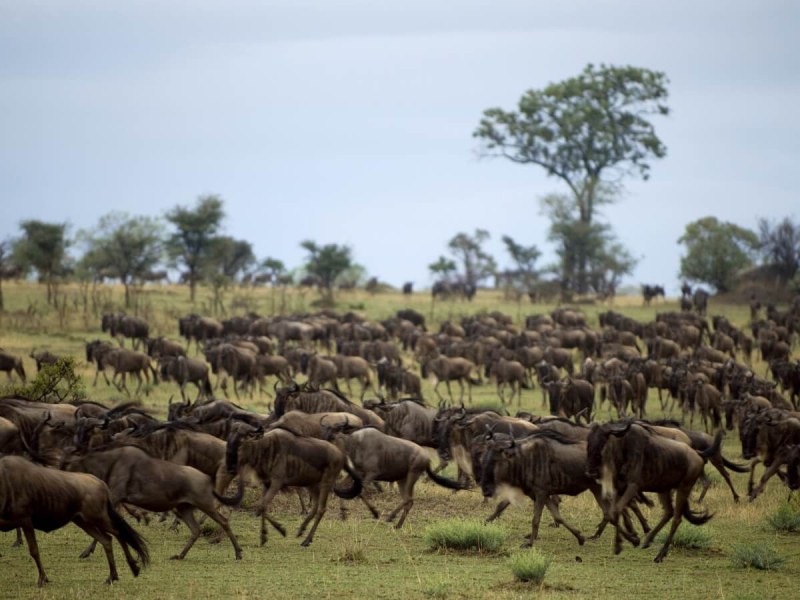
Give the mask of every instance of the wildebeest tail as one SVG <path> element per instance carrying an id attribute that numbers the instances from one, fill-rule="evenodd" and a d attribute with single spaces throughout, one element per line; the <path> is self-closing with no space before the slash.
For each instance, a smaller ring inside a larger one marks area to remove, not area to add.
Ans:
<path id="1" fill-rule="evenodd" d="M 214 489 L 212 492 L 215 498 L 224 505 L 235 507 L 240 505 L 244 494 L 244 479 L 240 476 L 238 483 L 236 494 L 232 497 L 226 497 L 217 493 Z"/>
<path id="2" fill-rule="evenodd" d="M 706 512 L 701 513 L 692 511 L 687 501 L 684 507 L 683 512 L 683 517 L 693 525 L 702 525 L 706 523 L 711 519 L 713 515 Z"/>
<path id="3" fill-rule="evenodd" d="M 334 487 L 334 493 L 339 497 L 345 499 L 353 499 L 359 496 L 362 490 L 362 480 L 350 467 L 346 462 L 343 468 L 353 480 L 353 484 L 350 488 L 342 489 Z"/>
<path id="4" fill-rule="evenodd" d="M 116 512 L 110 502 L 107 503 L 107 510 L 112 524 L 116 532 L 116 536 L 119 542 L 126 544 L 132 548 L 137 555 L 143 566 L 147 566 L 150 560 L 148 547 L 143 537 L 138 533 Z M 134 576 L 139 574 L 132 569 Z"/>
<path id="5" fill-rule="evenodd" d="M 738 473 L 746 473 L 750 471 L 750 467 L 737 464 L 730 461 L 724 457 L 722 457 L 723 464 L 726 468 Z"/>
<path id="6" fill-rule="evenodd" d="M 713 444 L 708 448 L 702 451 L 698 451 L 698 453 L 704 460 L 708 460 L 712 456 L 716 455 L 720 451 L 722 435 L 722 430 L 718 429 L 715 435 Z"/>
<path id="7" fill-rule="evenodd" d="M 437 484 L 448 489 L 459 490 L 467 489 L 469 485 L 438 475 L 428 466 L 426 470 L 428 477 L 433 480 Z"/>

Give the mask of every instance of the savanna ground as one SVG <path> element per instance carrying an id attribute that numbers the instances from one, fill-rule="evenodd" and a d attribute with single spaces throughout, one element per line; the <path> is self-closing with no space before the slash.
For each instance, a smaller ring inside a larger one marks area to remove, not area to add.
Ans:
<path id="1" fill-rule="evenodd" d="M 371 518 L 362 503 L 352 503 L 347 521 L 339 520 L 338 500 L 332 499 L 312 545 L 305 550 L 291 534 L 301 521 L 295 495 L 280 495 L 272 512 L 286 526 L 290 536 L 284 539 L 271 529 L 266 547 L 258 546 L 259 519 L 253 514 L 257 492 L 249 491 L 244 507 L 233 514 L 232 527 L 245 551 L 243 560 L 236 563 L 228 540 L 212 545 L 201 539 L 182 563 L 167 560 L 184 544 L 188 531 L 169 529 L 169 522 L 135 526 L 149 541 L 153 564 L 135 580 L 126 568 L 119 547 L 115 546 L 121 578 L 111 589 L 102 584 L 108 570 L 102 551 L 84 561 L 77 557 L 90 539 L 73 525 L 51 534 L 38 534 L 44 565 L 52 582 L 41 590 L 36 589 L 35 567 L 25 548 L 11 548 L 14 533 L 0 534 L 0 596 L 7 598 L 72 598 L 92 596 L 119 598 L 292 598 L 297 597 L 512 598 L 536 595 L 545 598 L 796 598 L 800 563 L 800 534 L 775 533 L 765 520 L 787 497 L 787 489 L 775 478 L 757 501 L 734 504 L 729 491 L 715 471 L 707 469 L 714 483 L 703 505 L 715 516 L 704 528 L 712 535 L 710 550 L 672 550 L 663 564 L 652 563 L 659 544 L 645 550 L 626 547 L 619 557 L 612 554 L 612 530 L 580 547 L 566 530 L 547 527 L 551 519 L 545 514 L 536 547 L 554 559 L 542 587 L 515 583 L 507 562 L 529 530 L 533 504 L 528 500 L 506 511 L 498 522 L 508 536 L 501 554 L 483 555 L 429 551 L 422 538 L 426 527 L 447 518 L 482 519 L 492 512 L 493 503 L 484 503 L 478 489 L 453 494 L 422 479 L 416 488 L 416 502 L 402 530 Z M 62 289 L 64 303 L 60 311 L 46 307 L 43 288 L 33 283 L 4 284 L 8 312 L 0 317 L 0 347 L 25 356 L 25 368 L 31 377 L 36 369 L 27 355 L 33 347 L 71 355 L 83 361 L 83 341 L 101 337 L 98 311 L 117 306 L 123 296 L 120 288 L 80 289 L 76 286 Z M 385 318 L 404 306 L 416 308 L 434 323 L 483 310 L 499 310 L 513 316 L 518 324 L 528 314 L 549 312 L 553 306 L 504 302 L 500 293 L 481 291 L 473 303 L 441 302 L 432 307 L 429 295 L 342 293 L 338 298 L 341 312 L 353 308 L 370 318 Z M 138 295 L 138 313 L 151 322 L 151 334 L 178 338 L 176 317 L 192 310 L 186 287 L 151 286 Z M 285 312 L 309 310 L 314 294 L 247 289 L 228 295 L 227 306 L 231 315 L 251 310 L 267 315 L 282 308 Z M 729 560 L 735 543 L 764 543 L 772 546 L 789 561 L 776 572 L 735 568 Z M 585 533 L 592 534 L 601 514 L 589 493 L 563 500 L 562 515 Z M 638 298 L 618 298 L 613 308 L 641 320 L 652 319 L 657 311 L 677 310 L 675 303 L 661 302 L 645 309 Z M 108 403 L 125 399 L 102 381 L 92 388 L 93 369 L 81 363 L 90 399 Z M 169 399 L 178 389 L 172 384 L 161 384 L 141 400 L 162 417 Z M 718 305 L 712 300 L 708 314 L 724 314 L 740 326 L 749 318 L 746 306 Z M 524 391 L 521 408 L 543 413 L 541 391 Z M 475 388 L 473 403 L 498 403 L 493 384 Z M 725 456 L 735 460 L 741 457 L 737 436 L 729 434 L 724 442 Z M 391 490 L 376 500 L 379 508 L 387 512 L 399 500 Z M 591 326 L 597 328 L 597 314 L 608 306 L 582 306 Z M 241 399 L 242 405 L 265 412 L 269 398 Z M 647 406 L 651 417 L 662 416 L 656 394 L 652 392 Z M 200 289 L 195 311 L 208 314 L 209 298 Z M 746 475 L 732 475 L 741 495 L 746 493 Z M 425 382 L 422 392 L 435 404 L 431 383 Z M 597 418 L 605 420 L 610 416 L 606 405 Z M 763 375 L 765 364 L 756 361 L 755 369 Z M 650 523 L 657 521 L 657 513 L 650 512 Z"/>

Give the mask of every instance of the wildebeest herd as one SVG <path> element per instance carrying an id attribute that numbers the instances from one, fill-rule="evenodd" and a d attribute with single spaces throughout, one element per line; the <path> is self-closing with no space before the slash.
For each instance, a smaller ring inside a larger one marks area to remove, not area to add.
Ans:
<path id="1" fill-rule="evenodd" d="M 487 521 L 498 518 L 516 495 L 528 496 L 535 503 L 532 527 L 524 546 L 535 544 L 544 508 L 583 545 L 586 536 L 564 520 L 559 509 L 560 498 L 590 492 L 597 502 L 597 538 L 610 523 L 615 531 L 614 553 L 622 551 L 623 541 L 647 548 L 669 523 L 668 535 L 655 560 L 663 561 L 680 521 L 703 525 L 712 515 L 690 507 L 689 494 L 700 481 L 700 502 L 711 484 L 704 471 L 709 462 L 728 484 L 735 502 L 740 499 L 728 471 L 750 472 L 749 499 L 754 500 L 776 473 L 791 490 L 800 488 L 800 363 L 791 356 L 800 328 L 800 297 L 785 310 L 756 306 L 747 331 L 718 315 L 706 319 L 707 296 L 678 312 L 663 312 L 645 323 L 612 311 L 599 314 L 599 329 L 590 328 L 580 310 L 564 308 L 526 318 L 523 328 L 498 311 L 441 323 L 436 331 L 428 329 L 424 316 L 410 309 L 379 322 L 331 311 L 288 317 L 262 317 L 250 314 L 221 321 L 193 314 L 179 319 L 176 327 L 183 341 L 151 337 L 146 321 L 123 314 L 104 314 L 100 328 L 113 338 L 86 341 L 85 358 L 95 368 L 94 387 L 100 378 L 132 399 L 112 407 L 90 401 L 50 404 L 11 396 L 0 400 L 0 529 L 24 537 L 43 584 L 47 581 L 34 531 L 51 531 L 73 521 L 93 539 L 83 558 L 100 542 L 107 556 L 110 582 L 118 579 L 111 541 L 116 538 L 134 575 L 150 560 L 146 542 L 120 513 L 145 521 L 150 513 L 172 513 L 189 528 L 190 537 L 175 559 L 183 559 L 201 534 L 195 510 L 216 522 L 231 542 L 237 560 L 242 554 L 230 508 L 241 504 L 247 482 L 258 482 L 262 490 L 260 542 L 267 543 L 268 524 L 283 536 L 287 531 L 269 509 L 277 493 L 293 490 L 305 517 L 297 532 L 304 546 L 311 544 L 332 491 L 344 516 L 349 501 L 360 500 L 377 519 L 374 494 L 390 494 L 379 483 L 396 484 L 399 501 L 387 518 L 401 528 L 414 504 L 414 486 L 423 475 L 436 484 L 455 491 L 476 487 L 499 502 Z M 176 385 L 182 401 L 168 403 L 166 421 L 143 409 L 137 398 L 155 385 Z M 496 384 L 499 410 L 481 409 L 470 402 L 473 385 Z M 723 432 L 737 430 L 746 467 L 722 455 Z M 237 397 L 270 397 L 270 411 L 257 412 L 216 397 L 220 392 Z M 0 370 L 25 380 L 22 358 L 0 349 Z M 652 527 L 640 508 L 653 504 L 648 494 L 656 494 L 663 509 L 662 518 Z M 648 390 L 666 413 L 679 419 L 648 419 Z M 525 392 L 541 404 L 540 414 L 513 409 Z M 38 368 L 59 361 L 51 352 L 31 352 Z M 432 377 L 434 398 L 423 399 L 421 380 Z M 765 374 L 753 370 L 754 352 L 768 365 Z M 455 479 L 439 474 L 451 461 L 458 467 Z M 596 418 L 601 411 L 612 411 L 617 420 L 601 423 Z M 766 469 L 756 484 L 755 466 L 762 461 Z M 127 385 L 128 375 L 139 384 L 133 391 Z"/>

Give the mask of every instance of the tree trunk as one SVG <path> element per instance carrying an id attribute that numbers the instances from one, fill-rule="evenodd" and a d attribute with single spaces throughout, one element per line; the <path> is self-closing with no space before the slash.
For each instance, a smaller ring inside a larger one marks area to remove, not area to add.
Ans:
<path id="1" fill-rule="evenodd" d="M 126 309 L 130 309 L 130 297 L 129 284 L 127 281 L 127 279 L 123 279 L 122 282 L 124 286 L 125 296 L 125 305 Z"/>
<path id="2" fill-rule="evenodd" d="M 196 280 L 194 274 L 190 274 L 190 300 L 193 304 L 195 300 Z"/>
<path id="3" fill-rule="evenodd" d="M 2 285 L 2 279 L 0 276 L 0 312 L 4 312 L 4 301 Z"/>

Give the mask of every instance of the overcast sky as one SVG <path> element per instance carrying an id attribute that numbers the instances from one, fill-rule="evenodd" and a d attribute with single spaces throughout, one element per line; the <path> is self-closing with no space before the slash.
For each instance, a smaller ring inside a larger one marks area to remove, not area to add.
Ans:
<path id="1" fill-rule="evenodd" d="M 0 240 L 17 234 L 20 220 L 70 221 L 74 230 L 90 227 L 111 209 L 156 216 L 176 204 L 193 204 L 198 195 L 217 192 L 226 201 L 226 232 L 251 241 L 259 258 L 273 255 L 292 267 L 302 262 L 301 239 L 350 244 L 369 272 L 397 285 L 409 279 L 424 287 L 431 282 L 426 266 L 446 250 L 446 241 L 457 232 L 483 227 L 492 233 L 490 248 L 503 266 L 508 262 L 499 238 L 505 233 L 524 243 L 536 243 L 551 258 L 539 198 L 565 189 L 537 167 L 478 159 L 472 133 L 486 107 L 512 108 L 524 92 L 577 74 L 588 63 L 630 64 L 666 72 L 669 78 L 671 116 L 655 119 L 656 129 L 668 148 L 668 157 L 653 164 L 649 182 L 629 181 L 623 201 L 603 211 L 640 263 L 628 283 L 662 283 L 675 292 L 681 247 L 676 243 L 687 222 L 710 214 L 752 228 L 759 217 L 800 216 L 797 175 L 800 170 L 800 42 L 800 3 L 790 1 L 680 0 L 669 2 L 616 1 L 320 0 L 251 1 L 239 0 L 76 1 L 4 0 L 0 7 Z"/>

